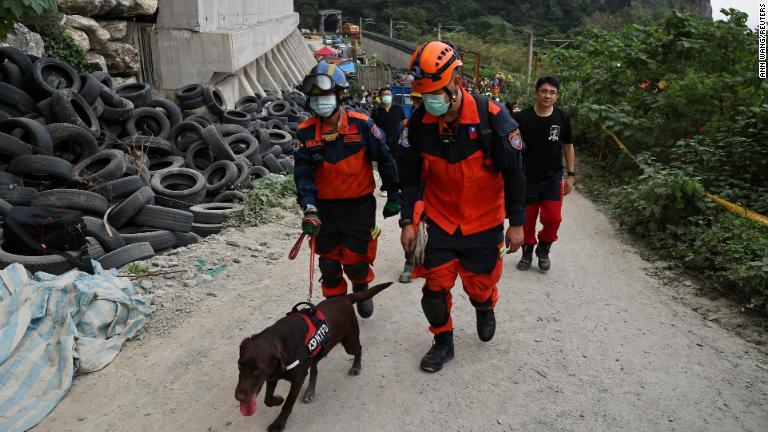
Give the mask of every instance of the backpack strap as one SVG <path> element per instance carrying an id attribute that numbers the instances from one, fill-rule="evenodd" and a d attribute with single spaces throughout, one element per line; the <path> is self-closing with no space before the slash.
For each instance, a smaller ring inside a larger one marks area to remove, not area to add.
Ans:
<path id="1" fill-rule="evenodd" d="M 481 146 L 484 156 L 484 163 L 485 167 L 495 172 L 492 159 L 492 145 L 494 133 L 490 125 L 490 115 L 488 106 L 490 101 L 485 95 L 473 94 L 477 107 L 479 119 L 479 129 Z"/>
<path id="2" fill-rule="evenodd" d="M 9 228 L 13 229 L 15 234 L 19 236 L 28 246 L 41 253 L 46 254 L 52 254 L 59 255 L 76 268 L 93 275 L 95 271 L 87 255 L 87 245 L 82 246 L 80 259 L 74 257 L 66 252 L 55 249 L 44 247 L 34 240 L 24 228 L 13 218 L 6 217 L 4 220 L 6 224 Z"/>
<path id="3" fill-rule="evenodd" d="M 493 136 L 493 131 L 490 126 L 489 113 L 488 105 L 490 102 L 486 96 L 482 95 L 472 95 L 475 99 L 478 111 L 479 119 L 479 126 L 480 138 L 484 148 L 483 150 L 487 158 L 490 153 Z"/>

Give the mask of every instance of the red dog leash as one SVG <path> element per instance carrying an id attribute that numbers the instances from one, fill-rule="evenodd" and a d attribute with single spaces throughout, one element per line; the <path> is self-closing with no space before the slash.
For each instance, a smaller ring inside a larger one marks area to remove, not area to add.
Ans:
<path id="1" fill-rule="evenodd" d="M 311 301 L 313 291 L 315 252 L 315 238 L 310 238 L 309 242 L 310 246 L 310 260 L 309 283 L 308 301 Z M 294 260 L 297 256 L 300 250 L 305 237 L 308 236 L 303 232 L 294 245 L 289 254 L 289 259 Z M 313 217 L 306 217 L 302 220 L 308 222 L 317 230 L 321 223 L 319 218 Z"/>

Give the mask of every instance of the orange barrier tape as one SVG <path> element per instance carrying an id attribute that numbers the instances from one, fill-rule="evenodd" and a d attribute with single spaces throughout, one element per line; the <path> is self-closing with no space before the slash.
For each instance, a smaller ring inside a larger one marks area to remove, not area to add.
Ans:
<path id="1" fill-rule="evenodd" d="M 761 223 L 768 226 L 768 217 L 756 212 L 750 210 L 736 204 L 732 203 L 717 196 L 713 195 L 709 193 L 705 193 L 705 197 L 709 199 L 719 205 L 734 213 L 748 218 Z"/>
<path id="2" fill-rule="evenodd" d="M 629 150 L 621 141 L 618 137 L 606 128 L 605 124 L 601 124 L 602 129 L 611 137 L 612 137 L 615 142 L 619 148 L 627 154 L 638 166 L 644 170 L 649 167 L 645 164 L 641 163 Z"/>
<path id="3" fill-rule="evenodd" d="M 707 192 L 704 197 L 732 212 L 768 226 L 768 217 L 759 213 L 750 210 Z M 640 162 L 629 150 L 623 142 L 613 133 L 606 128 L 605 124 L 601 124 L 601 128 L 613 139 L 619 148 L 623 151 L 640 167 L 645 170 L 648 166 Z"/>

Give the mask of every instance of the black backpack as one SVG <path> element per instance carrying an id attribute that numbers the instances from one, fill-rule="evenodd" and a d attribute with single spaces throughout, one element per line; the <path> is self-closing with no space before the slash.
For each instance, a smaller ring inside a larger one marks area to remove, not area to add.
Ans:
<path id="1" fill-rule="evenodd" d="M 491 170 L 495 170 L 492 163 L 492 145 L 494 133 L 490 123 L 490 115 L 488 107 L 490 99 L 484 95 L 472 93 L 472 95 L 475 100 L 477 106 L 479 119 L 479 137 L 484 157 L 484 165 Z M 418 127 L 426 112 L 423 104 L 412 112 L 408 122 L 409 127 Z"/>
<path id="2" fill-rule="evenodd" d="M 93 274 L 94 270 L 87 252 L 88 243 L 85 237 L 85 223 L 80 212 L 76 211 L 44 207 L 36 207 L 14 206 L 7 212 L 3 222 L 3 249 L 7 252 L 20 255 L 58 255 L 62 257 L 75 267 L 82 271 Z M 81 251 L 79 258 L 72 256 L 64 251 Z"/>

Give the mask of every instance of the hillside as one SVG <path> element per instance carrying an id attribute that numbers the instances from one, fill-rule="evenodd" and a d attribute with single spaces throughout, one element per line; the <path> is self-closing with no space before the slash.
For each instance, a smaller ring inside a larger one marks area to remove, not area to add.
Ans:
<path id="1" fill-rule="evenodd" d="M 332 8 L 343 10 L 345 21 L 357 22 L 360 16 L 372 19 L 376 22 L 366 25 L 367 29 L 388 34 L 390 18 L 396 21 L 406 21 L 406 25 L 397 31 L 397 37 L 408 40 L 417 40 L 421 35 L 433 33 L 439 22 L 442 26 L 460 26 L 462 31 L 489 41 L 495 40 L 508 40 L 520 33 L 519 28 L 532 25 L 538 34 L 547 35 L 561 34 L 586 23 L 591 16 L 620 14 L 631 8 L 638 9 L 652 16 L 658 16 L 672 9 L 694 12 L 703 16 L 711 17 L 711 7 L 708 0 L 497 0 L 433 0 L 429 2 L 416 2 L 400 0 L 294 0 L 295 9 L 300 13 L 303 27 L 316 29 L 318 20 L 317 12 L 321 9 Z"/>

